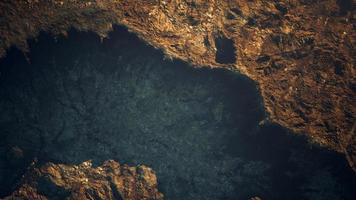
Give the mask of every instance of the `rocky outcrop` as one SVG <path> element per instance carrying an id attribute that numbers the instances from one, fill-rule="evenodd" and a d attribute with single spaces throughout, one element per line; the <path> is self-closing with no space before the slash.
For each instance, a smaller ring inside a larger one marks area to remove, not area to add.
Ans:
<path id="1" fill-rule="evenodd" d="M 157 189 L 157 181 L 156 176 L 152 169 L 145 166 L 130 167 L 126 165 L 121 165 L 114 161 L 110 160 L 98 167 L 92 167 L 90 160 L 79 165 L 69 165 L 48 163 L 41 167 L 32 169 L 25 174 L 19 188 L 8 197 L 4 198 L 4 200 L 28 199 L 35 200 L 60 199 L 81 200 L 88 200 L 92 199 L 103 200 L 163 200 L 163 195 Z"/>
<path id="2" fill-rule="evenodd" d="M 92 1 L 54 0 L 50 1 L 34 0 L 1 1 L 0 6 L 2 11 L 0 25 L 0 55 L 4 56 L 6 49 L 13 45 L 25 50 L 27 49 L 26 39 L 36 37 L 40 31 L 52 32 L 54 35 L 63 34 L 71 27 L 86 31 L 94 31 L 104 38 L 112 28 L 112 24 L 124 25 L 152 45 L 163 50 L 168 57 L 178 58 L 189 62 L 196 66 L 223 67 L 239 71 L 258 82 L 266 110 L 270 115 L 269 120 L 282 125 L 298 133 L 304 133 L 314 142 L 345 154 L 355 171 L 356 151 L 355 120 L 356 112 L 354 54 L 355 37 L 354 24 L 353 1 L 349 0 L 342 1 L 338 0 L 312 1 L 286 0 L 280 1 L 260 0 L 246 1 L 198 0 L 144 1 L 136 0 L 122 1 L 100 0 Z"/>

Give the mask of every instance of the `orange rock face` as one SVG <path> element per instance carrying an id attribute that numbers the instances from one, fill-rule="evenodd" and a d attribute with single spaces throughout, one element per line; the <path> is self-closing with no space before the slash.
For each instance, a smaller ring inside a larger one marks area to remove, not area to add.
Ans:
<path id="1" fill-rule="evenodd" d="M 226 0 L 193 1 L 189 0 L 145 1 L 136 0 L 118 1 L 107 0 L 85 1 L 70 1 L 15 0 L 0 2 L 1 15 L 0 28 L 0 55 L 4 56 L 6 49 L 14 45 L 26 51 L 26 39 L 36 37 L 41 30 L 55 34 L 65 34 L 70 27 L 86 31 L 94 31 L 104 38 L 114 24 L 124 25 L 152 45 L 163 50 L 168 57 L 181 59 L 189 62 L 196 66 L 224 67 L 241 72 L 257 82 L 264 100 L 264 105 L 270 116 L 268 120 L 275 122 L 296 132 L 305 134 L 314 142 L 345 154 L 351 166 L 356 170 L 356 152 L 355 119 L 356 114 L 354 49 L 355 41 L 353 1 L 349 0 L 342 1 L 336 0 L 314 1 L 286 0 L 279 1 L 261 0 Z"/>
<path id="2" fill-rule="evenodd" d="M 91 167 L 91 162 L 87 161 L 79 165 L 68 165 L 48 163 L 40 168 L 35 168 L 27 173 L 23 178 L 21 186 L 10 196 L 3 200 L 18 199 L 45 200 L 50 199 L 60 199 L 83 200 L 89 199 L 108 200 L 163 200 L 163 195 L 157 189 L 157 181 L 156 176 L 152 169 L 145 166 L 131 167 L 125 165 L 121 165 L 114 161 L 107 161 L 101 166 L 95 168 Z"/>

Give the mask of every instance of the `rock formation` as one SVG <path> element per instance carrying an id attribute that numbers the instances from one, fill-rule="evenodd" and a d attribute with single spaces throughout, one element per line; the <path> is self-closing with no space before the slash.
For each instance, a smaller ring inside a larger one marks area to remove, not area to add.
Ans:
<path id="1" fill-rule="evenodd" d="M 207 1 L 197 0 L 142 1 L 138 0 L 117 1 L 109 0 L 82 1 L 70 0 L 53 0 L 49 1 L 39 0 L 7 0 L 0 3 L 1 14 L 0 29 L 0 55 L 4 56 L 7 49 L 13 44 L 26 52 L 28 38 L 34 38 L 42 31 L 50 32 L 55 35 L 64 34 L 71 27 L 85 31 L 93 31 L 104 38 L 112 28 L 112 24 L 122 24 L 152 45 L 163 50 L 168 57 L 182 59 L 196 66 L 223 67 L 239 71 L 257 82 L 264 100 L 264 105 L 270 116 L 268 120 L 275 122 L 296 132 L 306 134 L 314 142 L 345 154 L 352 168 L 356 170 L 356 152 L 355 119 L 356 113 L 354 53 L 355 40 L 353 0 L 329 0 L 321 1 L 303 0 L 292 0 L 272 1 L 268 0 L 236 1 L 211 0 Z"/>
<path id="2" fill-rule="evenodd" d="M 156 176 L 152 169 L 145 166 L 130 167 L 126 165 L 121 165 L 114 161 L 108 160 L 103 165 L 93 168 L 90 161 L 84 162 L 79 165 L 69 165 L 48 163 L 41 167 L 30 169 L 24 176 L 19 188 L 4 200 L 28 199 L 35 200 L 59 199 L 82 200 L 88 200 L 92 199 L 103 200 L 163 200 L 163 195 L 157 189 L 157 181 Z"/>

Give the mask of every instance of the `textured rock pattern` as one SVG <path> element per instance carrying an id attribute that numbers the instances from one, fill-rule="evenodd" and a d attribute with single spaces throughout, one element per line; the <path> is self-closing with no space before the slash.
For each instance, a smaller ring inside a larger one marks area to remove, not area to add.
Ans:
<path id="1" fill-rule="evenodd" d="M 163 49 L 167 56 L 182 59 L 198 66 L 224 67 L 240 71 L 259 83 L 265 106 L 270 115 L 270 120 L 298 132 L 307 134 L 312 141 L 346 154 L 351 166 L 356 169 L 354 163 L 356 159 L 355 151 L 356 143 L 355 128 L 356 104 L 355 92 L 354 47 L 355 41 L 353 1 L 349 0 L 342 1 L 338 0 L 313 1 L 285 0 L 280 1 L 262 0 L 244 1 L 200 0 L 142 1 L 138 0 L 116 1 L 107 0 L 85 1 L 43 1 L 39 0 L 15 1 L 1 1 L 0 6 L 2 17 L 0 23 L 0 55 L 4 55 L 6 49 L 14 45 L 26 51 L 26 39 L 37 36 L 40 31 L 47 31 L 56 34 L 65 34 L 68 27 L 74 27 L 80 30 L 92 30 L 104 38 L 111 29 L 113 23 L 125 25 L 155 47 Z"/>
<path id="2" fill-rule="evenodd" d="M 156 176 L 152 169 L 145 166 L 131 167 L 125 165 L 121 165 L 115 161 L 109 160 L 101 166 L 95 168 L 91 166 L 90 160 L 79 165 L 69 165 L 48 163 L 41 167 L 32 169 L 25 175 L 19 188 L 10 196 L 3 200 L 23 199 L 40 200 L 55 199 L 84 200 L 96 199 L 99 200 L 163 200 L 163 195 L 157 189 L 157 181 Z"/>

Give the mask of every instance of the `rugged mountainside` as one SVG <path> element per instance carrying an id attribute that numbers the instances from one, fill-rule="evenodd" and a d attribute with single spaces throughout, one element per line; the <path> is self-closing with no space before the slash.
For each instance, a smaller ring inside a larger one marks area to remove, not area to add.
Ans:
<path id="1" fill-rule="evenodd" d="M 121 165 L 114 161 L 110 160 L 105 162 L 102 166 L 92 167 L 90 160 L 79 165 L 69 165 L 48 163 L 41 167 L 31 169 L 25 174 L 21 184 L 18 189 L 3 200 L 26 199 L 37 200 L 58 199 L 87 200 L 85 199 L 110 200 L 163 200 L 163 195 L 157 189 L 157 181 L 155 173 L 149 168 L 145 166 L 130 167 L 126 165 Z"/>
<path id="2" fill-rule="evenodd" d="M 353 0 L 329 0 L 320 1 L 304 0 L 285 0 L 279 1 L 263 0 L 243 1 L 201 0 L 143 1 L 137 0 L 115 1 L 111 0 L 81 1 L 69 0 L 53 1 L 29 0 L 25 1 L 15 0 L 0 2 L 1 15 L 0 28 L 0 55 L 4 56 L 7 48 L 14 45 L 26 51 L 26 39 L 36 37 L 41 30 L 57 34 L 64 34 L 71 27 L 81 30 L 93 31 L 104 37 L 112 28 L 112 24 L 122 24 L 152 45 L 163 50 L 168 57 L 177 58 L 190 62 L 195 66 L 225 67 L 233 70 L 237 70 L 258 82 L 266 109 L 270 115 L 269 120 L 282 125 L 299 133 L 307 134 L 312 141 L 345 154 L 351 166 L 355 170 L 356 152 L 355 119 L 356 113 L 354 53 L 355 38 Z"/>

